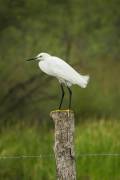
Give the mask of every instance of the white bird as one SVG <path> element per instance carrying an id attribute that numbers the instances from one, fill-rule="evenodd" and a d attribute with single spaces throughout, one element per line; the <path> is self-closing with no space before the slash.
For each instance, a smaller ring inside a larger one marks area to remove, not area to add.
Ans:
<path id="1" fill-rule="evenodd" d="M 71 107 L 71 102 L 72 92 L 70 88 L 73 84 L 75 84 L 81 87 L 81 88 L 85 88 L 87 86 L 89 79 L 89 75 L 82 75 L 80 74 L 75 70 L 68 64 L 63 60 L 55 56 L 51 56 L 50 54 L 46 53 L 41 53 L 36 56 L 36 57 L 26 60 L 29 61 L 34 60 L 38 61 L 39 68 L 45 73 L 52 76 L 56 77 L 60 83 L 62 92 L 62 95 L 59 107 L 60 110 L 63 101 L 64 95 L 64 91 L 63 84 L 68 88 L 69 94 L 69 110 Z"/>

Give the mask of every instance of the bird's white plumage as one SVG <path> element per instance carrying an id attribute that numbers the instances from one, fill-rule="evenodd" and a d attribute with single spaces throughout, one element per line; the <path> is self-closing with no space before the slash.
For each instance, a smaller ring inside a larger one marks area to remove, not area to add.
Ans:
<path id="1" fill-rule="evenodd" d="M 85 88 L 87 85 L 89 80 L 89 76 L 88 75 L 84 76 L 80 74 L 75 70 L 68 64 L 66 62 L 59 58 L 54 56 L 52 56 L 47 53 L 39 53 L 41 54 L 37 55 L 37 59 L 41 61 L 39 61 L 39 66 L 42 71 L 49 75 L 56 77 L 59 81 L 61 83 L 63 83 L 67 85 L 67 86 L 71 86 L 72 84 L 76 84 L 83 88 Z"/>

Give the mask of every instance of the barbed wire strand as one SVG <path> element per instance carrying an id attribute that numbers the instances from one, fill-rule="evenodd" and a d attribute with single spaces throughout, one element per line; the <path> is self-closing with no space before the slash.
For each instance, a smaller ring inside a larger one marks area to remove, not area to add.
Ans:
<path id="1" fill-rule="evenodd" d="M 41 158 L 39 159 L 48 158 L 53 158 L 54 156 L 54 154 L 42 154 L 38 155 L 4 155 L 0 156 L 0 159 L 20 159 L 35 158 Z M 114 157 L 120 157 L 120 153 L 79 153 L 81 154 L 76 154 L 75 158 L 84 157 L 104 157 L 108 156 L 111 157 L 109 156 Z"/>

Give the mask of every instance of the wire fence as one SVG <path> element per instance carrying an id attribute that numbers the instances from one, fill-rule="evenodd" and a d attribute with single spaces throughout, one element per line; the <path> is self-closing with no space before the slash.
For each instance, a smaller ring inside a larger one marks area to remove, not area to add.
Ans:
<path id="1" fill-rule="evenodd" d="M 48 158 L 54 158 L 54 154 L 42 154 L 38 155 L 8 155 L 0 156 L 0 159 L 26 159 L 37 158 L 41 159 Z M 75 158 L 86 157 L 120 157 L 120 153 L 79 153 L 81 154 L 76 154 Z"/>

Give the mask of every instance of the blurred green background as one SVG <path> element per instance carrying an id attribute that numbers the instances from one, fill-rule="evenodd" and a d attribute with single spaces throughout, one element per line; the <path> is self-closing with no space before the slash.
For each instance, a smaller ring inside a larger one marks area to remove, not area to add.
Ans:
<path id="1" fill-rule="evenodd" d="M 27 62 L 26 59 L 31 58 L 41 52 L 47 52 L 52 55 L 59 56 L 83 74 L 89 74 L 91 78 L 88 86 L 85 90 L 75 86 L 72 87 L 73 93 L 72 107 L 75 112 L 76 130 L 75 136 L 76 146 L 75 146 L 77 157 L 77 171 L 78 179 L 111 179 L 120 179 L 120 162 L 119 157 L 80 157 L 79 153 L 105 153 L 120 153 L 120 144 L 119 140 L 120 136 L 119 130 L 120 124 L 120 82 L 119 78 L 120 72 L 120 0 L 93 0 L 92 2 L 87 0 L 68 0 L 64 1 L 46 0 L 0 0 L 0 95 L 0 134 L 1 138 L 0 145 L 0 155 L 22 155 L 20 154 L 35 155 L 42 154 L 43 158 L 23 159 L 0 159 L 0 179 L 55 179 L 55 166 L 54 157 L 48 156 L 48 154 L 53 154 L 52 147 L 54 143 L 54 126 L 49 116 L 50 111 L 58 108 L 60 97 L 60 90 L 58 82 L 55 78 L 49 77 L 40 71 L 37 64 L 33 62 Z M 68 107 L 68 98 L 67 91 L 64 103 L 64 108 Z M 43 156 L 47 153 L 47 159 Z"/>

